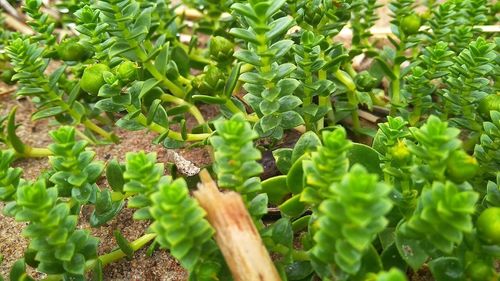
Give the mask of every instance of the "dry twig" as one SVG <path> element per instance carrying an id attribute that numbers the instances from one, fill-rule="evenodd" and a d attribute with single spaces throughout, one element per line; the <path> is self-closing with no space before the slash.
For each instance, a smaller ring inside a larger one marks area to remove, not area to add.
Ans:
<path id="1" fill-rule="evenodd" d="M 194 195 L 202 207 L 206 210 L 209 221 L 216 231 L 215 238 L 236 281 L 277 281 L 281 280 L 277 271 L 245 206 L 241 197 L 238 193 L 234 192 L 221 193 L 207 171 L 204 170 L 200 172 L 201 183 Z"/>

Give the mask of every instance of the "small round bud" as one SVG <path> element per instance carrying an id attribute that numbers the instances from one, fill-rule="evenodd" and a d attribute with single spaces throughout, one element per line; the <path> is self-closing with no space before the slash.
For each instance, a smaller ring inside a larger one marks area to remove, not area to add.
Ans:
<path id="1" fill-rule="evenodd" d="M 138 68 L 137 64 L 131 61 L 127 60 L 126 60 L 121 63 L 121 64 L 117 66 L 116 70 L 116 74 L 119 79 L 123 82 L 129 82 L 136 79 L 137 77 L 137 68 Z"/>
<path id="2" fill-rule="evenodd" d="M 106 83 L 103 75 L 105 71 L 110 71 L 110 69 L 107 65 L 103 64 L 96 64 L 87 67 L 84 71 L 82 78 L 80 82 L 80 85 L 82 89 L 90 94 L 94 95 L 98 94 L 100 88 Z"/>
<path id="3" fill-rule="evenodd" d="M 470 179 L 474 177 L 479 170 L 479 166 L 476 159 L 472 156 L 468 155 L 465 151 L 461 150 L 457 150 L 452 153 L 448 160 L 447 165 L 446 174 L 452 181 L 457 183 L 461 183 Z"/>
<path id="4" fill-rule="evenodd" d="M 476 223 L 477 229 L 479 235 L 486 243 L 494 245 L 500 245 L 500 207 L 490 207 L 483 211 L 479 217 Z"/>
<path id="5" fill-rule="evenodd" d="M 61 42 L 57 48 L 57 52 L 60 59 L 64 61 L 84 61 L 92 56 L 92 51 L 88 50 L 84 45 L 78 42 L 73 39 L 67 39 Z"/>
<path id="6" fill-rule="evenodd" d="M 370 91 L 371 90 L 376 87 L 379 82 L 379 80 L 371 75 L 368 71 L 361 71 L 355 78 L 355 82 L 359 90 L 366 92 Z"/>
<path id="7" fill-rule="evenodd" d="M 233 60 L 234 46 L 232 42 L 225 38 L 220 36 L 214 36 L 216 37 L 212 37 L 209 43 L 209 54 L 211 58 L 219 62 L 229 62 Z"/>
<path id="8" fill-rule="evenodd" d="M 496 94 L 491 94 L 480 100 L 478 110 L 482 115 L 488 118 L 489 118 L 490 114 L 490 111 L 500 111 L 500 94 L 498 93 Z"/>
<path id="9" fill-rule="evenodd" d="M 6 69 L 1 73 L 0 78 L 3 82 L 9 85 L 11 85 L 15 84 L 15 81 L 12 80 L 13 75 L 14 77 L 15 71 L 12 69 Z"/>
<path id="10" fill-rule="evenodd" d="M 403 18 L 400 24 L 400 27 L 404 34 L 408 35 L 412 35 L 418 33 L 419 30 L 421 25 L 421 17 L 415 14 L 411 14 Z"/>

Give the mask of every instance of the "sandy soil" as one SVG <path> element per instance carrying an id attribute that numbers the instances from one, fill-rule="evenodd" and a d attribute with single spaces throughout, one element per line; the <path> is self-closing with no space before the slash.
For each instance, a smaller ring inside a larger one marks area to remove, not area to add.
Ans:
<path id="1" fill-rule="evenodd" d="M 180 266 L 166 251 L 160 250 L 156 251 L 152 257 L 148 257 L 144 249 L 137 252 L 133 260 L 129 261 L 125 259 L 105 267 L 105 280 L 185 280 L 187 277 L 186 273 Z M 117 128 L 116 133 L 121 139 L 121 144 L 92 147 L 96 152 L 98 159 L 104 162 L 116 158 L 123 162 L 126 152 L 143 150 L 147 152 L 157 152 L 159 162 L 173 162 L 172 154 L 162 147 L 151 143 L 155 135 L 147 131 L 128 132 Z M 19 108 L 16 115 L 17 121 L 21 125 L 18 130 L 18 135 L 27 143 L 35 147 L 44 147 L 51 143 L 48 132 L 56 127 L 45 120 L 34 123 L 29 118 L 34 109 L 28 100 L 15 101 L 10 95 L 1 95 L 0 100 L 0 114 L 7 114 L 15 105 Z M 108 252 L 117 247 L 113 237 L 113 230 L 120 230 L 125 237 L 131 241 L 140 237 L 148 226 L 150 222 L 138 222 L 132 220 L 133 210 L 125 209 L 119 216 L 104 226 L 92 230 L 92 234 L 101 240 L 99 251 L 101 255 Z M 28 242 L 22 237 L 21 232 L 25 224 L 16 222 L 11 218 L 0 215 L 0 252 L 4 257 L 4 261 L 0 266 L 0 274 L 7 276 L 12 263 L 21 258 Z M 41 172 L 49 167 L 46 159 L 28 159 L 16 161 L 15 165 L 22 168 L 26 179 L 35 179 Z M 174 150 L 200 168 L 210 163 L 210 156 L 205 148 Z M 205 116 L 213 116 L 217 113 L 211 108 L 205 106 L 202 110 Z M 82 220 L 81 227 L 88 227 L 85 218 L 90 212 L 82 212 Z"/>

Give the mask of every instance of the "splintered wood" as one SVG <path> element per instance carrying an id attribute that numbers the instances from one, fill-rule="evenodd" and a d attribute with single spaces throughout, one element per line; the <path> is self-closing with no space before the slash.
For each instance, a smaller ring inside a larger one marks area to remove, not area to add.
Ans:
<path id="1" fill-rule="evenodd" d="M 215 239 L 220 248 L 231 271 L 233 276 L 236 281 L 277 281 L 281 280 L 277 271 L 246 208 L 241 196 L 235 192 L 229 192 L 223 193 L 219 191 L 216 184 L 211 178 L 208 171 L 204 170 L 199 173 L 201 182 L 198 186 L 198 190 L 194 192 L 194 196 L 207 213 L 208 220 L 216 231 Z"/>

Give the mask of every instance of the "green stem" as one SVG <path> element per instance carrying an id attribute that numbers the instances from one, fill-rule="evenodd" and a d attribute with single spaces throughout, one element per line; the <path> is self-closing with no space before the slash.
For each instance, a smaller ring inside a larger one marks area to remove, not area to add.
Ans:
<path id="1" fill-rule="evenodd" d="M 241 110 L 237 107 L 231 99 L 227 99 L 225 104 L 224 104 L 233 114 L 243 113 L 246 119 L 251 122 L 255 123 L 259 121 L 259 117 L 255 114 L 249 114 Z"/>
<path id="2" fill-rule="evenodd" d="M 151 130 L 160 134 L 164 134 L 167 133 L 167 137 L 179 141 L 201 141 L 207 139 L 211 134 L 207 133 L 197 134 L 187 134 L 186 139 L 183 138 L 181 133 L 171 130 L 153 122 L 148 125 L 147 118 L 141 113 L 135 117 L 137 122 Z M 127 107 L 127 111 L 132 112 L 138 111 L 135 107 L 131 105 Z"/>
<path id="3" fill-rule="evenodd" d="M 393 67 L 393 73 L 396 77 L 395 79 L 391 80 L 390 86 L 391 92 L 391 106 L 390 115 L 392 116 L 396 115 L 397 107 L 400 103 L 400 65 L 396 63 Z"/>
<path id="4" fill-rule="evenodd" d="M 145 61 L 146 59 L 145 57 L 141 58 L 142 57 L 138 55 L 141 59 L 142 62 L 143 60 L 143 65 L 153 77 L 159 81 L 173 93 L 176 97 L 183 98 L 185 97 L 185 93 L 183 89 L 179 87 L 174 83 L 160 73 L 153 64 L 149 61 Z M 142 50 L 138 49 L 136 49 L 140 51 L 135 51 L 137 52 L 141 51 L 142 53 Z"/>
<path id="5" fill-rule="evenodd" d="M 304 115 L 304 120 L 307 132 L 313 129 L 313 125 L 310 120 L 311 119 L 309 115 L 307 113 L 305 114 Z M 306 107 L 312 104 L 312 97 L 308 94 L 306 93 L 304 98 L 303 99 L 303 107 Z M 312 85 L 312 80 L 311 83 Z M 307 81 L 306 83 L 308 83 Z"/>
<path id="6" fill-rule="evenodd" d="M 421 115 L 422 108 L 420 100 L 419 101 L 415 103 L 414 108 L 410 115 L 409 122 L 411 126 L 414 126 L 419 122 Z"/>
<path id="7" fill-rule="evenodd" d="M 75 128 L 75 131 L 76 135 L 77 135 L 84 140 L 85 140 L 91 144 L 94 145 L 96 145 L 96 142 L 90 138 L 82 132 L 77 128 Z"/>
<path id="8" fill-rule="evenodd" d="M 394 117 L 397 111 L 397 108 L 400 104 L 400 88 L 401 80 L 400 82 L 401 76 L 400 72 L 401 70 L 401 64 L 397 64 L 395 63 L 392 70 L 393 73 L 396 78 L 392 80 L 391 79 L 390 88 L 391 90 L 390 93 L 391 104 L 390 115 Z M 405 44 L 405 37 L 403 34 L 400 39 L 400 42 L 398 48 L 396 52 L 395 58 L 398 58 L 404 55 L 404 51 L 403 47 Z"/>
<path id="9" fill-rule="evenodd" d="M 157 234 L 145 234 L 139 238 L 129 243 L 130 247 L 135 251 L 139 250 L 152 240 L 156 238 Z M 101 256 L 100 255 L 99 259 L 102 263 L 103 266 L 118 260 L 126 256 L 126 254 L 121 250 L 116 250 L 112 252 Z"/>
<path id="10" fill-rule="evenodd" d="M 351 78 L 355 78 L 357 74 L 357 73 L 354 69 L 351 63 L 349 62 L 347 62 L 343 65 L 345 70 L 351 77 Z"/>
<path id="11" fill-rule="evenodd" d="M 58 104 L 75 120 L 81 120 L 85 117 L 80 114 L 74 110 L 58 95 L 49 89 L 46 89 L 48 96 L 53 100 L 59 100 Z M 85 121 L 81 122 L 84 126 L 91 130 L 100 135 L 104 138 L 108 140 L 115 141 L 113 135 L 107 132 L 95 124 L 91 121 L 91 120 L 87 119 Z"/>
<path id="12" fill-rule="evenodd" d="M 352 121 L 354 130 L 356 131 L 361 128 L 358 112 L 358 102 L 356 96 L 356 86 L 349 74 L 339 69 L 335 72 L 335 76 L 340 82 L 346 86 L 347 90 L 347 96 L 349 104 L 353 107 L 353 109 L 351 113 Z"/>
<path id="13" fill-rule="evenodd" d="M 145 68 L 153 77 L 159 81 L 166 87 L 176 96 L 181 98 L 185 97 L 185 93 L 183 89 L 178 86 L 163 75 L 158 71 L 151 61 L 149 61 L 146 53 L 138 46 L 137 42 L 131 39 L 126 40 L 130 47 L 134 49 L 134 51 L 139 59 L 143 64 Z M 125 38 L 130 38 L 130 33 L 125 25 L 123 21 L 119 21 L 118 26 L 121 30 Z M 122 19 L 123 16 L 118 6 L 112 6 L 115 11 L 115 15 L 116 19 Z"/>
<path id="14" fill-rule="evenodd" d="M 304 72 L 306 76 L 304 91 L 304 95 L 302 107 L 306 107 L 312 104 L 312 96 L 311 89 L 306 85 L 312 85 L 313 83 L 313 79 L 310 66 L 307 65 L 311 63 L 311 61 L 308 52 L 304 52 L 303 62 L 305 66 L 304 67 Z M 308 113 L 304 114 L 304 120 L 306 128 L 307 132 L 308 131 L 312 130 L 314 126 L 311 123 L 311 117 Z"/>
<path id="15" fill-rule="evenodd" d="M 100 135 L 105 138 L 105 139 L 110 140 L 116 143 L 117 142 L 113 134 L 110 133 L 101 128 L 91 121 L 92 120 L 86 119 L 82 124 L 89 129 Z"/>
<path id="16" fill-rule="evenodd" d="M 122 250 L 118 249 L 113 251 L 109 253 L 98 257 L 102 264 L 104 266 L 121 259 L 125 257 L 126 255 Z M 128 244 L 135 251 L 139 250 L 152 240 L 156 238 L 157 234 L 146 234 Z M 63 275 L 57 274 L 59 275 L 49 275 L 42 280 L 46 281 L 59 281 L 63 279 Z M 96 264 L 96 260 L 88 260 L 85 265 L 85 270 L 87 271 L 93 268 Z"/>
<path id="17" fill-rule="evenodd" d="M 104 139 L 112 141 L 117 143 L 118 141 L 115 135 L 104 130 L 98 126 L 90 120 L 76 111 L 57 94 L 47 87 L 45 89 L 47 93 L 51 100 L 56 100 L 61 107 L 75 120 L 77 120 L 87 128 L 103 137 Z M 85 121 L 81 122 L 80 120 L 84 119 L 85 117 Z"/>
<path id="18" fill-rule="evenodd" d="M 330 98 L 330 96 L 320 96 L 319 99 L 319 105 L 322 105 L 327 107 L 328 109 L 327 116 L 329 120 L 333 123 L 335 120 L 334 112 Z M 318 73 L 318 80 L 327 80 L 327 72 L 324 70 L 319 70 Z M 321 118 L 317 123 L 317 129 L 319 130 L 323 128 L 324 126 L 324 118 Z"/>
<path id="19" fill-rule="evenodd" d="M 203 116 L 197 107 L 192 104 L 187 102 L 180 98 L 167 94 L 162 94 L 160 97 L 161 100 L 165 102 L 169 102 L 174 103 L 180 105 L 185 105 L 189 107 L 189 111 L 197 121 L 200 124 L 205 124 L 206 122 Z"/>
<path id="20" fill-rule="evenodd" d="M 22 153 L 18 153 L 19 158 L 20 157 L 27 158 L 40 158 L 47 157 L 53 155 L 53 154 L 49 149 L 45 148 L 39 148 L 27 146 L 25 146 L 25 151 Z"/>
<path id="21" fill-rule="evenodd" d="M 189 47 L 182 43 L 176 41 L 175 46 L 177 46 L 183 49 L 188 55 L 190 61 L 192 61 L 200 63 L 206 65 L 214 65 L 217 63 L 212 60 L 199 55 L 192 52 L 189 52 Z"/>

